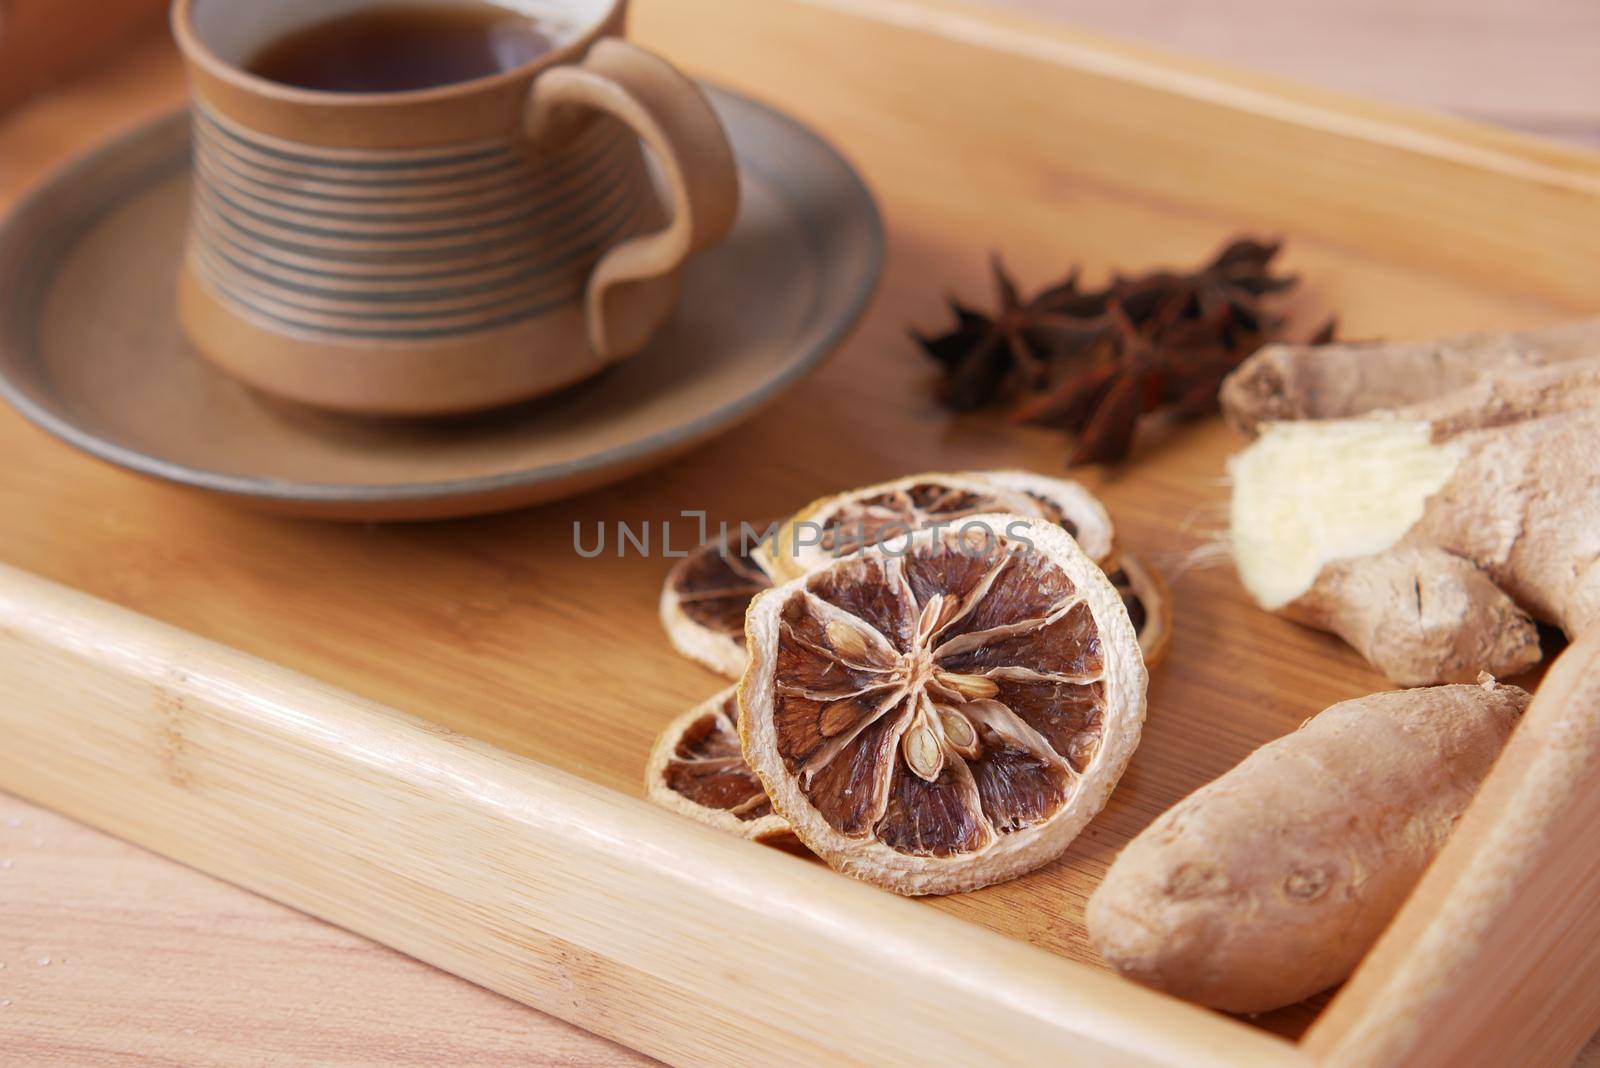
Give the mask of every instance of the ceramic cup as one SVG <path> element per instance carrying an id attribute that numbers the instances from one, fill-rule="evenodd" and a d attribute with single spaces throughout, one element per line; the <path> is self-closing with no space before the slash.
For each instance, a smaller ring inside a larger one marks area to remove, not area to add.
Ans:
<path id="1" fill-rule="evenodd" d="M 171 19 L 186 60 L 193 98 L 194 188 L 188 247 L 179 284 L 179 317 L 192 343 L 208 358 L 261 391 L 325 409 L 378 415 L 436 415 L 480 410 L 550 393 L 639 350 L 672 312 L 684 263 L 730 230 L 738 202 L 737 172 L 725 132 L 703 94 L 667 62 L 622 39 L 627 0 L 501 0 L 556 35 L 556 47 L 523 66 L 468 82 L 392 93 L 331 93 L 288 87 L 246 73 L 241 66 L 268 42 L 326 19 L 359 11 L 373 0 L 176 0 Z M 657 159 L 662 194 L 645 163 L 644 145 Z"/>

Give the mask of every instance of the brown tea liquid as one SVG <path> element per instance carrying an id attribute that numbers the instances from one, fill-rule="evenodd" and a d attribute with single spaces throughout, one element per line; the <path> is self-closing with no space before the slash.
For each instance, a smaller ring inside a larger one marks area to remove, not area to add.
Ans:
<path id="1" fill-rule="evenodd" d="M 243 65 L 250 73 L 284 85 L 313 90 L 337 92 L 391 92 L 422 89 L 475 79 L 515 68 L 549 51 L 554 46 L 553 37 L 528 17 L 486 2 L 415 6 L 377 5 L 294 31 L 265 46 Z"/>

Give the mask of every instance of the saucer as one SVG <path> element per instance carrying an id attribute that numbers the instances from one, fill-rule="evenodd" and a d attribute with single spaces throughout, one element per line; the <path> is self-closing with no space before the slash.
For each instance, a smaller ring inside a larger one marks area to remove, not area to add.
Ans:
<path id="1" fill-rule="evenodd" d="M 565 392 L 510 409 L 446 421 L 388 421 L 328 415 L 265 398 L 201 359 L 182 338 L 173 299 L 188 213 L 190 143 L 187 112 L 164 117 L 75 162 L 20 204 L 0 232 L 0 393 L 35 424 L 96 457 L 135 471 L 278 512 L 345 520 L 433 519 L 505 510 L 571 495 L 659 465 L 752 415 L 821 364 L 859 318 L 876 284 L 883 260 L 883 233 L 872 197 L 849 164 L 813 133 L 775 111 L 727 91 L 708 89 L 739 158 L 743 202 L 733 234 L 689 265 L 679 312 L 646 351 Z"/>

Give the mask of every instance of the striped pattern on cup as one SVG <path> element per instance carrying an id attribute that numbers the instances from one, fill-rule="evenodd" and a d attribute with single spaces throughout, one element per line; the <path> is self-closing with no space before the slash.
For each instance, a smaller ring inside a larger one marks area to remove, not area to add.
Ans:
<path id="1" fill-rule="evenodd" d="M 415 151 L 347 150 L 275 142 L 250 132 L 197 104 L 194 120 L 194 197 L 189 257 L 194 274 L 236 311 L 300 333 L 340 340 L 418 342 L 495 330 L 539 317 L 580 300 L 589 271 L 603 252 L 647 225 L 643 215 L 657 201 L 637 138 L 616 121 L 600 117 L 560 149 L 532 152 L 520 138 Z"/>

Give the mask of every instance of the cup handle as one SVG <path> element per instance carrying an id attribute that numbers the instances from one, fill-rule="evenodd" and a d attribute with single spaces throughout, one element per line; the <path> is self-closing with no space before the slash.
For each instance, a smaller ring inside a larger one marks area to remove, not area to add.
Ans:
<path id="1" fill-rule="evenodd" d="M 553 68 L 536 79 L 529 92 L 524 128 L 533 142 L 558 142 L 569 134 L 582 111 L 602 111 L 625 122 L 656 155 L 671 191 L 671 220 L 664 229 L 625 240 L 602 255 L 587 281 L 585 317 L 590 344 L 597 354 L 610 362 L 641 350 L 672 310 L 678 297 L 679 269 L 692 255 L 719 242 L 733 226 L 740 198 L 737 168 L 727 135 L 705 95 L 666 60 L 618 38 L 606 38 L 596 43 L 582 62 Z"/>

